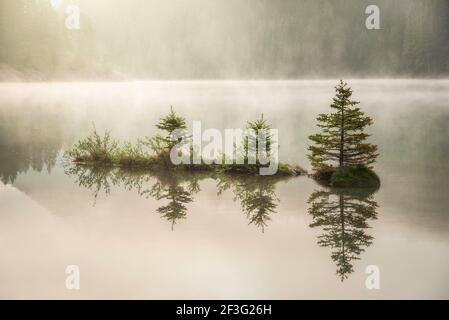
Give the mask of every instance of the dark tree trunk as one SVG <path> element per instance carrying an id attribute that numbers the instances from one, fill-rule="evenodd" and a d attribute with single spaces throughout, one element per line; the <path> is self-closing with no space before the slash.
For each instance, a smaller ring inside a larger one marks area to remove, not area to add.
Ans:
<path id="1" fill-rule="evenodd" d="M 344 115 L 344 106 L 342 106 L 341 111 L 341 125 L 340 144 L 340 149 L 339 162 L 339 166 L 340 168 L 343 167 L 344 161 L 344 150 L 343 146 L 344 140 L 344 124 L 345 120 Z"/>

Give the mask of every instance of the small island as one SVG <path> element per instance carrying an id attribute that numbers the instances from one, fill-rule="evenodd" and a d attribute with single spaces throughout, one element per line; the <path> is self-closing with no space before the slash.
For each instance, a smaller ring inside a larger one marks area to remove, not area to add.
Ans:
<path id="1" fill-rule="evenodd" d="M 209 159 L 199 156 L 201 162 L 189 161 L 199 154 L 189 143 L 191 136 L 188 132 L 185 118 L 179 115 L 171 108 L 170 113 L 159 121 L 155 127 L 164 133 L 140 139 L 135 143 L 126 142 L 121 145 L 113 139 L 108 131 L 101 136 L 95 128 L 89 136 L 81 140 L 66 153 L 66 157 L 74 164 L 157 171 L 192 171 L 225 174 L 258 175 L 261 168 L 266 168 L 266 163 L 261 162 L 259 150 L 261 143 L 254 141 L 254 136 L 245 136 L 241 147 L 235 146 L 233 152 L 242 155 L 243 163 L 226 161 L 226 156 L 221 154 Z M 365 132 L 366 127 L 372 125 L 373 120 L 364 114 L 358 106 L 359 102 L 351 100 L 352 90 L 346 83 L 341 80 L 336 87 L 336 94 L 330 107 L 336 112 L 328 114 L 321 114 L 316 118 L 321 132 L 308 137 L 314 143 L 308 147 L 313 172 L 310 176 L 321 184 L 336 188 L 380 188 L 380 179 L 371 167 L 378 155 L 377 146 L 366 141 L 370 135 Z M 270 126 L 262 114 L 261 118 L 253 122 L 247 122 L 246 129 L 261 135 L 266 139 L 264 152 L 269 155 L 279 146 L 273 143 Z M 278 162 L 275 176 L 297 176 L 306 175 L 307 171 L 297 165 Z M 176 153 L 187 152 L 188 163 L 174 163 L 172 158 L 173 148 L 180 145 L 188 145 L 187 149 L 177 149 Z M 249 154 L 253 154 L 255 158 L 253 162 L 249 161 Z"/>
<path id="2" fill-rule="evenodd" d="M 358 106 L 359 102 L 351 100 L 352 90 L 346 83 L 341 80 L 335 88 L 336 94 L 330 107 L 336 112 L 328 114 L 320 114 L 317 118 L 319 128 L 321 128 L 321 132 L 308 137 L 315 144 L 308 147 L 310 153 L 308 157 L 314 170 L 312 177 L 319 182 L 328 186 L 339 188 L 378 188 L 381 180 L 373 170 L 372 165 L 378 156 L 377 145 L 371 144 L 365 141 L 370 135 L 365 132 L 366 127 L 372 125 L 373 120 L 365 115 Z"/>
<path id="3" fill-rule="evenodd" d="M 200 156 L 200 163 L 193 162 L 174 164 L 171 158 L 171 153 L 174 147 L 183 144 L 187 145 L 191 137 L 187 130 L 185 118 L 180 116 L 171 108 L 170 113 L 156 124 L 156 128 L 164 133 L 140 139 L 135 143 L 126 142 L 121 145 L 116 141 L 112 139 L 109 130 L 102 135 L 98 133 L 94 125 L 93 131 L 89 136 L 77 142 L 71 149 L 66 152 L 65 156 L 72 164 L 81 165 L 112 167 L 156 171 L 186 171 L 207 172 L 223 174 L 259 175 L 260 169 L 268 166 L 261 161 L 259 150 L 260 146 L 253 136 L 245 136 L 242 147 L 234 146 L 234 153 L 240 153 L 243 163 L 232 162 L 226 161 L 225 155 L 221 154 L 211 160 Z M 262 115 L 260 119 L 247 123 L 246 129 L 255 132 L 257 136 L 261 134 L 265 137 L 265 152 L 268 158 L 273 151 L 270 132 L 271 127 Z M 299 166 L 278 162 L 275 176 L 286 177 L 304 175 L 308 172 Z M 189 160 L 194 159 L 197 151 L 191 147 L 187 150 Z M 251 153 L 255 158 L 253 162 L 248 159 Z"/>

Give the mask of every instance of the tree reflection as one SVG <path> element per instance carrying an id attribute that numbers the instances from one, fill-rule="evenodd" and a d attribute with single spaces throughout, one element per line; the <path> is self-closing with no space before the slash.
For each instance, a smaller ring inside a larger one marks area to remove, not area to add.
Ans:
<path id="1" fill-rule="evenodd" d="M 94 201 L 94 206 L 101 191 L 103 191 L 106 195 L 110 195 L 111 185 L 117 185 L 119 181 L 111 168 L 107 167 L 97 166 L 99 167 L 91 167 L 80 165 L 75 166 L 70 166 L 66 168 L 65 173 L 72 176 L 76 176 L 76 182 L 79 186 L 93 191 Z"/>
<path id="2" fill-rule="evenodd" d="M 56 162 L 57 157 L 63 145 L 63 141 L 67 140 L 69 135 L 63 132 L 63 121 L 66 115 L 51 112 L 39 106 L 1 106 L 0 111 L 0 180 L 5 184 L 13 184 L 19 173 L 25 173 L 30 169 L 40 172 L 45 168 L 50 173 Z"/>
<path id="3" fill-rule="evenodd" d="M 169 202 L 165 205 L 160 207 L 156 210 L 161 216 L 171 222 L 172 230 L 177 221 L 185 219 L 187 215 L 187 209 L 186 204 L 192 202 L 193 202 L 193 194 L 199 192 L 199 176 L 189 175 L 188 176 L 176 174 L 159 174 L 155 182 L 150 189 L 142 191 L 140 194 L 142 195 L 146 194 L 158 200 L 165 200 Z"/>
<path id="4" fill-rule="evenodd" d="M 279 199 L 275 192 L 275 187 L 276 183 L 285 178 L 263 176 L 229 175 L 223 175 L 216 178 L 217 179 L 218 194 L 230 189 L 234 195 L 234 201 L 240 201 L 241 206 L 249 221 L 249 224 L 253 224 L 259 228 L 264 232 L 265 228 L 271 219 L 271 214 L 275 213 L 279 202 Z"/>
<path id="5" fill-rule="evenodd" d="M 76 183 L 80 186 L 93 191 L 94 206 L 101 191 L 109 195 L 112 187 L 121 187 L 127 190 L 135 190 L 141 197 L 152 198 L 165 203 L 156 210 L 163 218 L 170 222 L 173 230 L 174 225 L 187 217 L 187 204 L 194 202 L 194 195 L 200 191 L 200 181 L 207 178 L 217 180 L 218 194 L 230 189 L 234 195 L 234 200 L 240 202 L 243 211 L 247 216 L 249 223 L 261 228 L 263 233 L 271 218 L 271 214 L 275 213 L 279 200 L 275 192 L 275 184 L 281 180 L 288 179 L 287 177 L 277 177 L 237 175 L 218 175 L 212 176 L 207 172 L 171 171 L 156 171 L 150 172 L 145 170 L 88 166 L 69 164 L 65 170 L 66 174 L 76 177 Z"/>
<path id="6" fill-rule="evenodd" d="M 193 202 L 193 195 L 200 191 L 199 181 L 206 176 L 199 174 L 174 172 L 151 172 L 134 169 L 125 169 L 77 165 L 70 165 L 65 170 L 66 174 L 71 175 L 76 177 L 76 182 L 80 186 L 93 191 L 94 201 L 94 206 L 101 191 L 108 195 L 110 194 L 112 186 L 117 187 L 122 187 L 128 190 L 135 190 L 140 196 L 148 198 L 151 197 L 157 200 L 167 202 L 156 210 L 160 215 L 171 223 L 172 229 L 178 221 L 186 218 L 187 214 L 187 204 Z"/>
<path id="7" fill-rule="evenodd" d="M 311 228 L 322 227 L 322 233 L 318 238 L 318 244 L 323 247 L 329 247 L 332 251 L 331 256 L 337 267 L 336 273 L 343 282 L 353 271 L 353 260 L 358 260 L 362 252 L 373 243 L 373 237 L 364 232 L 369 228 L 368 221 L 376 219 L 378 206 L 373 196 L 374 190 L 370 190 L 326 189 L 328 190 L 315 191 L 310 197 L 308 201 L 310 205 L 308 212 L 312 215 L 313 221 L 310 225 Z"/>

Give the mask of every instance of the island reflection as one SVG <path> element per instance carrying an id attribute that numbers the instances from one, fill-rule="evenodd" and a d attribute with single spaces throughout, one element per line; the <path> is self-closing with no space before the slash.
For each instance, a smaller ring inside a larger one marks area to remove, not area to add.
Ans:
<path id="1" fill-rule="evenodd" d="M 200 181 L 207 179 L 216 180 L 217 194 L 221 195 L 226 191 L 232 191 L 235 201 L 239 203 L 242 211 L 248 219 L 248 225 L 254 225 L 263 232 L 276 212 L 280 200 L 276 193 L 276 184 L 289 178 L 282 177 L 212 174 L 206 172 L 182 171 L 160 171 L 152 172 L 133 169 L 72 165 L 65 168 L 66 175 L 75 176 L 77 185 L 92 191 L 95 204 L 100 193 L 110 194 L 113 186 L 135 191 L 138 195 L 147 198 L 152 198 L 163 203 L 157 210 L 158 214 L 169 222 L 172 230 L 176 224 L 187 218 L 188 214 L 188 204 L 194 202 L 194 196 L 200 191 Z M 365 232 L 369 227 L 369 221 L 377 219 L 378 204 L 374 199 L 374 193 L 378 190 L 368 189 L 336 189 L 324 188 L 312 193 L 308 200 L 309 207 L 308 212 L 312 218 L 311 228 L 321 228 L 321 233 L 318 237 L 318 246 L 331 248 L 331 258 L 335 262 L 337 269 L 336 273 L 343 282 L 354 270 L 353 266 L 354 260 L 360 259 L 360 255 L 373 243 L 374 238 Z"/>
<path id="2" fill-rule="evenodd" d="M 122 187 L 128 190 L 135 190 L 139 196 L 164 202 L 157 210 L 161 217 L 170 222 L 173 230 L 174 225 L 186 218 L 188 213 L 187 204 L 194 202 L 194 195 L 200 191 L 200 181 L 210 178 L 216 181 L 218 195 L 229 190 L 234 194 L 234 200 L 240 203 L 242 211 L 247 217 L 249 225 L 254 225 L 263 232 L 271 219 L 271 215 L 275 213 L 279 202 L 275 189 L 277 182 L 288 179 L 288 177 L 251 176 L 235 174 L 211 174 L 207 172 L 181 171 L 156 171 L 152 172 L 135 169 L 116 168 L 96 166 L 70 165 L 65 168 L 65 173 L 76 178 L 77 185 L 92 191 L 95 206 L 99 194 L 103 192 L 108 196 L 111 192 L 111 187 Z"/>

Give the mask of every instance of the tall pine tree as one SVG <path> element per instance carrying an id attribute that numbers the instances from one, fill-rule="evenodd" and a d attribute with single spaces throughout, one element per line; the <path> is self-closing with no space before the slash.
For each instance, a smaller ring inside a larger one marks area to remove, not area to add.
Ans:
<path id="1" fill-rule="evenodd" d="M 315 143 L 309 147 L 310 154 L 308 156 L 315 171 L 326 169 L 339 168 L 350 168 L 360 166 L 368 166 L 375 162 L 377 155 L 377 146 L 366 142 L 366 140 L 370 135 L 364 132 L 365 128 L 373 123 L 372 119 L 368 117 L 356 106 L 360 103 L 351 99 L 353 91 L 346 83 L 340 80 L 340 83 L 335 87 L 337 95 L 333 98 L 333 102 L 330 106 L 335 112 L 328 114 L 320 114 L 317 119 L 318 125 L 321 129 L 321 133 L 309 136 L 309 139 Z"/>

